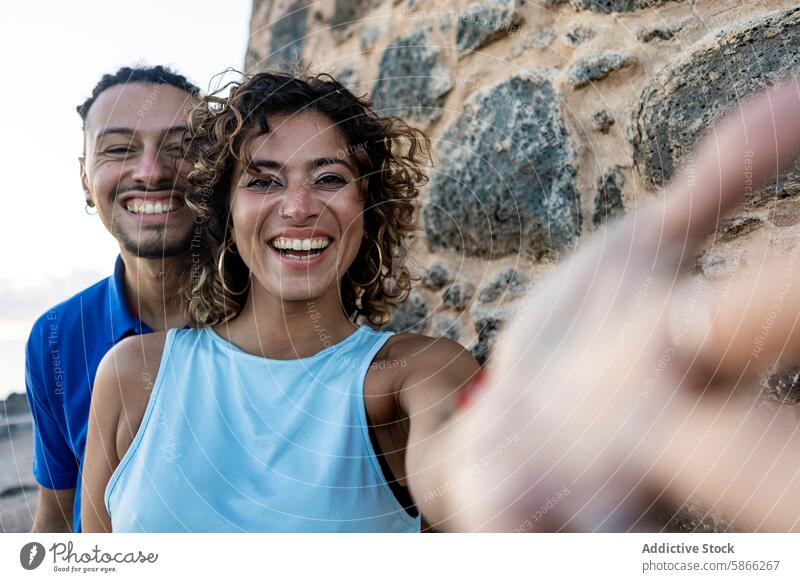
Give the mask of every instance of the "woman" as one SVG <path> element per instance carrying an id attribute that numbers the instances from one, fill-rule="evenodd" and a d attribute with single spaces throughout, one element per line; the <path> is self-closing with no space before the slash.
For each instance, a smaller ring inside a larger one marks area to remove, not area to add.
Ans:
<path id="1" fill-rule="evenodd" d="M 749 367 L 743 356 L 771 303 L 762 278 L 745 277 L 720 296 L 686 282 L 682 266 L 718 220 L 745 192 L 740 161 L 749 159 L 753 180 L 766 178 L 800 146 L 800 100 L 793 85 L 759 100 L 743 114 L 720 124 L 695 157 L 692 174 L 682 172 L 663 202 L 632 214 L 605 237 L 565 262 L 530 299 L 502 338 L 478 392 L 465 390 L 479 369 L 470 354 L 453 342 L 412 334 L 379 333 L 355 323 L 357 317 L 379 324 L 408 290 L 408 274 L 402 265 L 427 143 L 423 135 L 395 119 L 381 118 L 334 80 L 260 73 L 234 88 L 226 100 L 210 98 L 189 117 L 197 188 L 189 199 L 201 225 L 189 275 L 191 328 L 130 338 L 109 352 L 97 373 L 84 470 L 84 528 L 90 531 L 419 531 L 421 513 L 430 523 L 447 530 L 545 531 L 549 530 L 622 531 L 642 527 L 650 504 L 662 494 L 683 498 L 707 493 L 745 527 L 794 528 L 800 509 L 785 493 L 795 476 L 788 461 L 778 473 L 770 463 L 787 450 L 783 433 L 766 433 L 727 410 L 716 398 L 697 398 L 712 378 L 737 377 Z M 782 351 L 794 328 L 777 322 L 759 346 L 761 357 Z M 800 293 L 784 295 L 784 310 L 800 312 Z"/>
<path id="2" fill-rule="evenodd" d="M 355 322 L 359 316 L 373 324 L 385 323 L 392 305 L 408 295 L 410 276 L 403 262 L 415 223 L 415 204 L 429 147 L 426 136 L 397 119 L 379 117 L 337 82 L 322 77 L 306 80 L 262 73 L 234 88 L 226 100 L 210 97 L 189 118 L 195 189 L 186 199 L 197 215 L 198 232 L 189 272 L 189 320 L 193 327 L 122 343 L 104 363 L 95 385 L 95 419 L 84 474 L 90 500 L 86 530 L 143 531 L 421 531 L 421 518 L 407 490 L 410 478 L 420 480 L 416 487 L 433 488 L 424 479 L 425 454 L 434 445 L 440 411 L 452 407 L 458 388 L 479 370 L 471 354 L 453 341 L 410 334 L 379 333 Z"/>

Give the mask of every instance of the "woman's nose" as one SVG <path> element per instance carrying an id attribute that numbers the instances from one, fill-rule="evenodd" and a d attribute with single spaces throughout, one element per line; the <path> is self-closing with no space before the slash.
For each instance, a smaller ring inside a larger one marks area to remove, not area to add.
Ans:
<path id="1" fill-rule="evenodd" d="M 313 194 L 313 190 L 307 182 L 302 182 L 291 189 L 285 199 L 281 209 L 281 216 L 292 219 L 297 222 L 302 222 L 319 214 L 318 202 Z"/>

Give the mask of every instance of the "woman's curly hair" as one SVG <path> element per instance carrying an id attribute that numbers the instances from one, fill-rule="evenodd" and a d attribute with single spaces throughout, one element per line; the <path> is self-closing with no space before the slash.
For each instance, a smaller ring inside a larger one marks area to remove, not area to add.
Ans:
<path id="1" fill-rule="evenodd" d="M 361 315 L 372 325 L 380 326 L 390 318 L 392 306 L 406 300 L 411 286 L 411 278 L 405 263 L 417 219 L 416 202 L 420 187 L 428 180 L 423 167 L 430 162 L 430 142 L 425 134 L 396 117 L 382 117 L 375 113 L 366 99 L 357 97 L 329 75 L 297 76 L 284 73 L 267 72 L 256 74 L 232 85 L 228 98 L 208 95 L 190 112 L 188 117 L 187 154 L 194 164 L 185 202 L 195 214 L 195 227 L 190 250 L 184 292 L 188 300 L 188 320 L 191 326 L 212 326 L 235 317 L 243 307 L 246 294 L 234 294 L 247 287 L 250 274 L 240 256 L 230 251 L 224 255 L 224 285 L 218 266 L 223 249 L 231 242 L 230 194 L 236 161 L 249 168 L 248 146 L 257 137 L 269 131 L 268 118 L 273 115 L 313 111 L 327 116 L 343 134 L 358 171 L 358 187 L 364 199 L 364 230 L 370 240 L 364 240 L 354 261 L 341 281 L 341 299 L 344 312 L 353 322 Z"/>

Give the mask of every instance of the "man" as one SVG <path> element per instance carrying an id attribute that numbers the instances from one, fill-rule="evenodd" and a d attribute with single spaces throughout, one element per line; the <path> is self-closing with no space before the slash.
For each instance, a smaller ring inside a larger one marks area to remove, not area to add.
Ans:
<path id="1" fill-rule="evenodd" d="M 189 165 L 181 156 L 187 110 L 200 91 L 184 77 L 164 67 L 123 68 L 102 78 L 86 101 L 76 108 L 83 121 L 84 154 L 80 161 L 80 173 L 88 210 L 94 207 L 100 220 L 118 242 L 121 250 L 112 276 L 86 289 L 42 315 L 34 325 L 26 347 L 26 388 L 33 416 L 35 448 L 33 471 L 39 485 L 39 500 L 33 526 L 33 532 L 80 532 L 80 483 L 93 381 L 100 359 L 116 343 L 130 335 L 183 326 L 184 317 L 178 297 L 178 268 L 189 246 L 193 227 L 192 215 L 183 202 Z"/>

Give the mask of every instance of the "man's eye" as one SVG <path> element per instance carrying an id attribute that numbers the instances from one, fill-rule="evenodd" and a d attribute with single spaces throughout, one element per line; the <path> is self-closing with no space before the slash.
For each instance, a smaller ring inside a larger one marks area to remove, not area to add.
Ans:
<path id="1" fill-rule="evenodd" d="M 123 155 L 129 153 L 132 149 L 126 146 L 117 146 L 107 149 L 106 152 L 110 154 Z"/>

